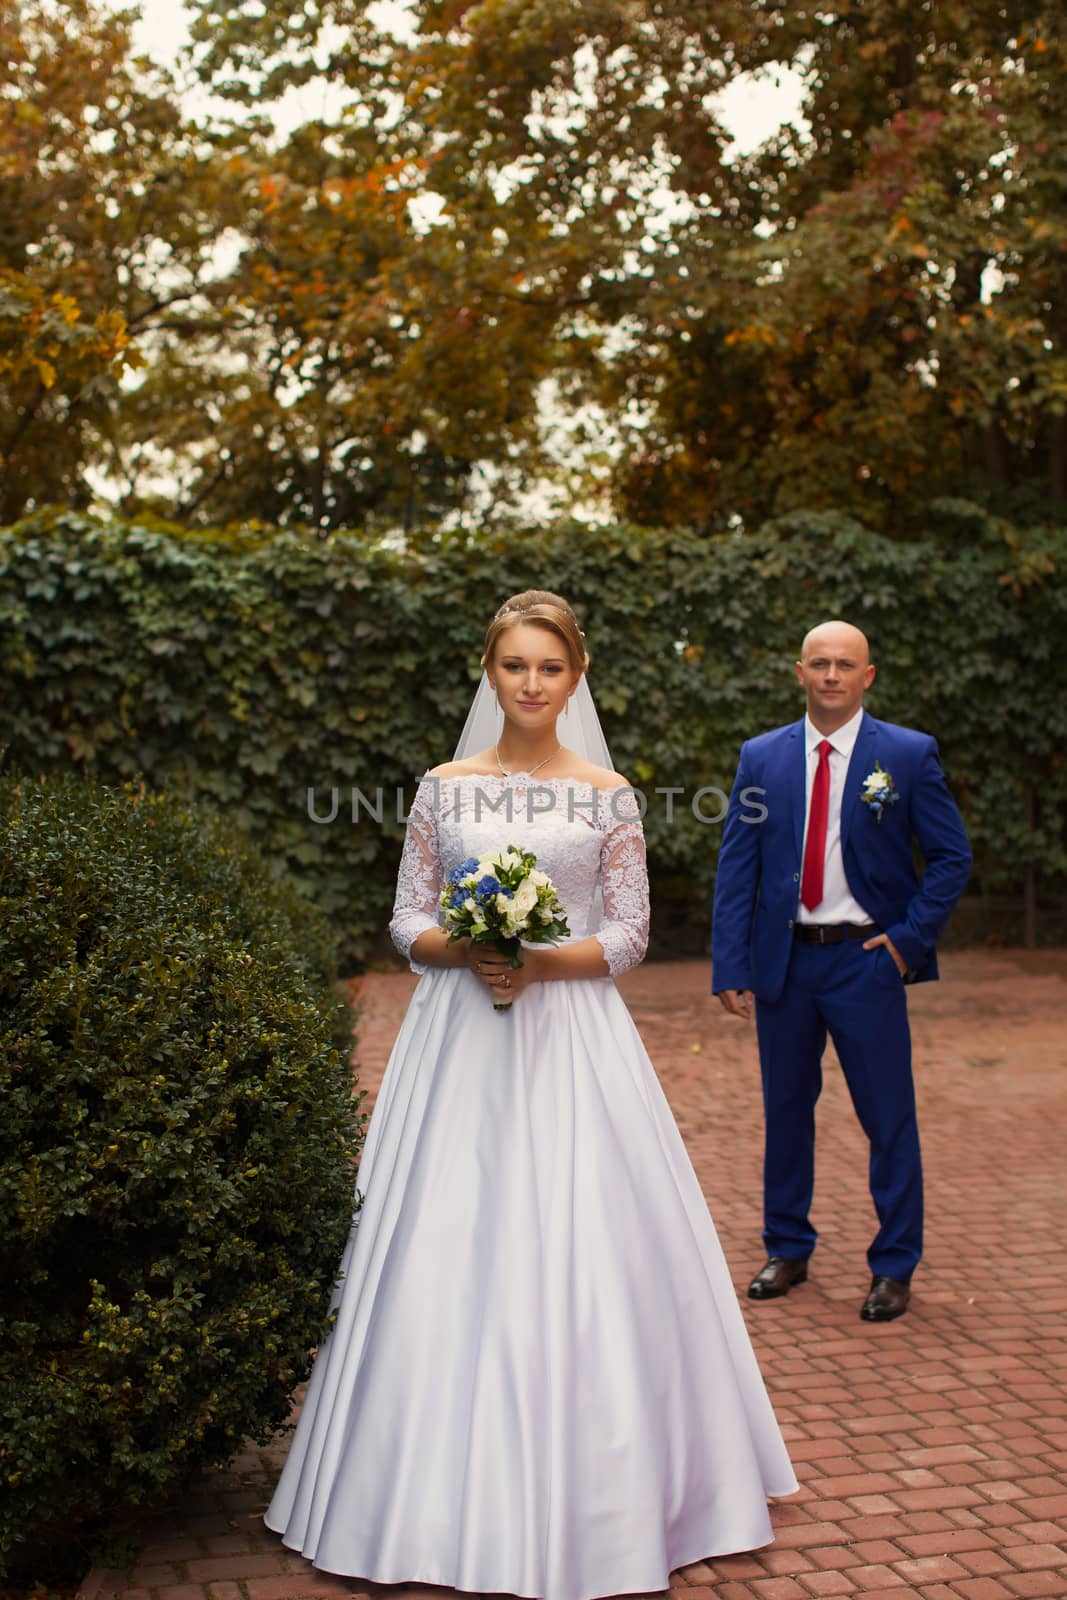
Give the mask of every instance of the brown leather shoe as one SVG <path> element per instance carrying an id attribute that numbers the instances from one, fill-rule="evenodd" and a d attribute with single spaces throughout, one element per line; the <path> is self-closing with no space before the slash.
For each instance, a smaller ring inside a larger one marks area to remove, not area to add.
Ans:
<path id="1" fill-rule="evenodd" d="M 910 1282 L 877 1275 L 872 1278 L 871 1288 L 859 1314 L 864 1321 L 881 1322 L 895 1319 L 907 1311 L 910 1295 Z"/>
<path id="2" fill-rule="evenodd" d="M 808 1259 L 792 1260 L 772 1255 L 750 1284 L 747 1297 L 755 1299 L 767 1299 L 785 1296 L 793 1285 L 806 1281 L 808 1274 Z"/>

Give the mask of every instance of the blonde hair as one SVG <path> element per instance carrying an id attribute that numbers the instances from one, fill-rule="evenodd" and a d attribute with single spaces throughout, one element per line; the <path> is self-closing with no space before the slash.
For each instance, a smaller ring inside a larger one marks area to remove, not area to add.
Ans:
<path id="1" fill-rule="evenodd" d="M 497 611 L 487 631 L 481 665 L 485 668 L 492 662 L 496 646 L 503 633 L 517 624 L 531 624 L 550 630 L 562 640 L 572 669 L 579 673 L 588 670 L 589 658 L 577 619 L 570 605 L 560 596 L 549 591 L 527 590 L 511 597 Z"/>

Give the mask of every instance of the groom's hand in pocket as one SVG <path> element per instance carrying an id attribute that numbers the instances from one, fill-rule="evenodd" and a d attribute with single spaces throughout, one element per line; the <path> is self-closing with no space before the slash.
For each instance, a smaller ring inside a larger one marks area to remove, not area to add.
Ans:
<path id="1" fill-rule="evenodd" d="M 904 977 L 907 971 L 907 965 L 886 933 L 882 933 L 863 942 L 863 950 L 872 950 L 882 945 L 886 947 L 901 976 Z"/>
<path id="2" fill-rule="evenodd" d="M 752 1015 L 752 992 L 745 990 L 727 989 L 719 992 L 717 997 L 727 1014 L 746 1020 L 750 1019 Z"/>

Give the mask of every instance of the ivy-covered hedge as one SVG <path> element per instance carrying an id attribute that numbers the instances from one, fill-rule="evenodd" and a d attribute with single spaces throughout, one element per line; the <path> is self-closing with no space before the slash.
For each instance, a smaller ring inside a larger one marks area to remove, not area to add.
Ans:
<path id="1" fill-rule="evenodd" d="M 41 1570 L 73 1544 L 89 1555 L 99 1534 L 112 1536 L 184 1474 L 227 1458 L 247 1434 L 264 1439 L 281 1421 L 324 1326 L 329 1295 L 352 1214 L 357 1115 L 348 1061 L 350 1013 L 326 985 L 336 957 L 331 931 L 301 897 L 271 882 L 256 851 L 233 843 L 210 815 L 135 787 L 112 791 L 70 774 L 55 779 L 0 778 L 0 1514 L 0 1571 Z"/>
<path id="2" fill-rule="evenodd" d="M 95 523 L 77 514 L 44 515 L 0 533 L 0 742 L 33 770 L 88 767 L 110 782 L 136 775 L 210 800 L 250 828 L 269 857 L 286 864 L 342 929 L 347 958 L 366 959 L 387 918 L 403 824 L 398 819 L 424 767 L 450 755 L 472 692 L 485 622 L 504 595 L 533 584 L 560 588 L 579 609 L 593 658 L 592 681 L 616 762 L 650 797 L 647 826 L 660 905 L 681 894 L 699 909 L 709 901 L 720 827 L 693 818 L 692 797 L 706 785 L 728 789 L 742 738 L 799 714 L 791 664 L 808 625 L 841 614 L 868 630 L 880 674 L 867 702 L 874 713 L 934 732 L 977 848 L 976 889 L 1016 895 L 1035 864 L 1047 892 L 1062 891 L 1067 863 L 1063 825 L 1067 742 L 1067 528 L 1007 528 L 962 502 L 931 507 L 928 538 L 897 543 L 832 514 L 790 516 L 754 534 L 710 541 L 671 531 L 558 526 L 542 531 L 411 537 L 404 546 L 343 534 L 326 540 L 263 529 L 193 534 L 162 526 Z M 379 803 L 380 823 L 360 804 L 352 822 L 352 789 Z M 718 813 L 714 795 L 700 801 L 705 817 Z M 683 790 L 670 801 L 656 787 Z"/>

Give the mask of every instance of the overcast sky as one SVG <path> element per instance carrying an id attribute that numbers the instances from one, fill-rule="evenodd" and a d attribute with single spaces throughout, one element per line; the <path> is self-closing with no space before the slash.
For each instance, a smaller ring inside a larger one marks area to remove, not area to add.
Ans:
<path id="1" fill-rule="evenodd" d="M 720 100 L 720 115 L 741 150 L 752 149 L 773 132 L 784 120 L 796 119 L 801 97 L 801 82 L 794 73 L 781 74 L 741 79 Z M 135 32 L 135 47 L 164 65 L 172 65 L 187 36 L 185 10 L 178 0 L 141 0 L 142 19 Z M 279 122 L 281 132 L 310 116 L 330 115 L 336 108 L 324 103 L 324 88 L 320 83 L 286 99 Z M 370 10 L 376 22 L 404 32 L 404 7 L 389 0 L 380 0 Z"/>

